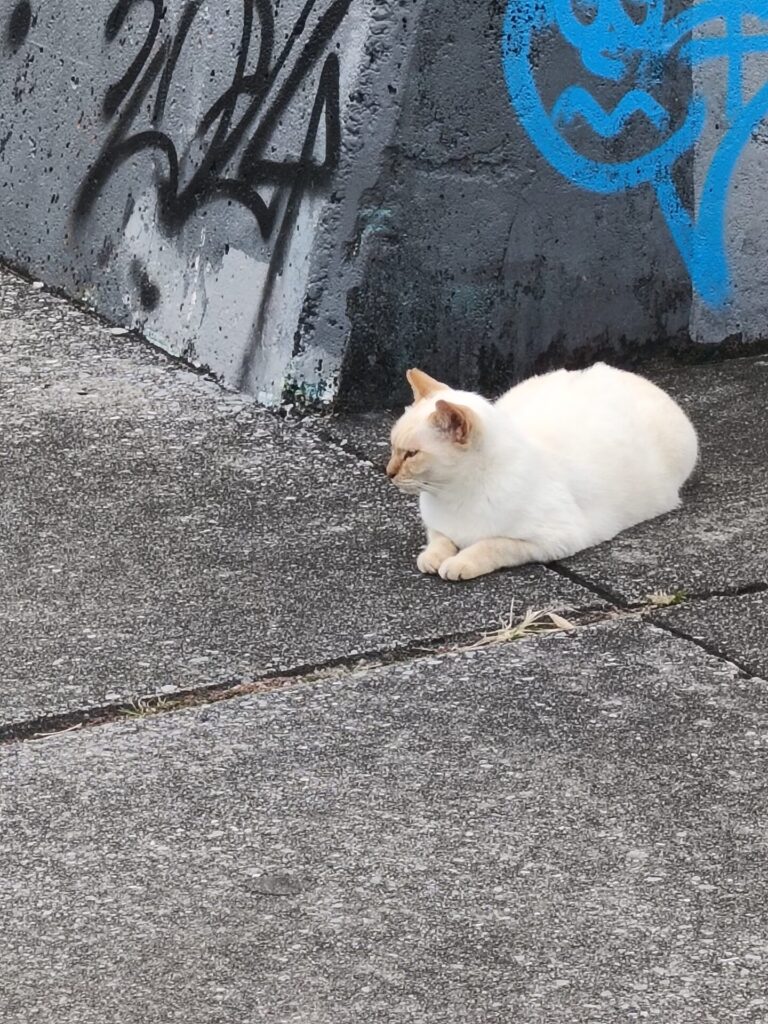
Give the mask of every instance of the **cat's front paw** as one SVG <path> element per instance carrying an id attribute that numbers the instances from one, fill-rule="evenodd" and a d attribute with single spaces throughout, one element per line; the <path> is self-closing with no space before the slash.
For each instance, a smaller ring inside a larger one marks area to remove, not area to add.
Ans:
<path id="1" fill-rule="evenodd" d="M 472 579 L 484 574 L 488 571 L 474 559 L 465 555 L 462 551 L 457 554 L 443 561 L 439 568 L 439 575 L 445 580 L 455 581 Z"/>
<path id="2" fill-rule="evenodd" d="M 445 561 L 445 552 L 441 550 L 428 546 L 419 555 L 417 559 L 417 568 L 421 573 L 430 574 L 437 574 L 443 561 Z"/>

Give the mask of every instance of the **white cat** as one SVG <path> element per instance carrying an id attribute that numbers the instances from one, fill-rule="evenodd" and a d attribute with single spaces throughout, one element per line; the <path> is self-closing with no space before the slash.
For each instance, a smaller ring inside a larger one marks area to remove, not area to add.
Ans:
<path id="1" fill-rule="evenodd" d="M 598 363 L 584 371 L 558 371 L 524 381 L 493 403 L 475 394 L 451 389 L 416 369 L 406 374 L 415 400 L 392 429 L 392 454 L 386 473 L 403 492 L 418 494 L 428 543 L 417 559 L 418 570 L 451 580 L 470 579 L 504 567 L 560 559 L 603 541 L 636 524 L 678 507 L 680 489 L 695 467 L 698 456 L 697 435 L 689 419 L 672 398 L 645 378 Z"/>

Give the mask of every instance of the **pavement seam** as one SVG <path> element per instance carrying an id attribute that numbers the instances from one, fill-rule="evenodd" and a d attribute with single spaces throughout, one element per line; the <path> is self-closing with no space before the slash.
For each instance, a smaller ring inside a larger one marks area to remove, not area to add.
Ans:
<path id="1" fill-rule="evenodd" d="M 628 609 L 632 607 L 620 594 L 601 584 L 596 583 L 560 562 L 555 561 L 547 564 L 545 568 L 557 575 L 575 584 L 607 602 L 618 607 Z"/>
<path id="2" fill-rule="evenodd" d="M 761 583 L 748 584 L 740 587 L 724 588 L 719 590 L 711 590 L 686 592 L 686 601 L 703 601 L 720 598 L 735 598 L 749 596 L 755 594 L 765 593 L 768 589 L 768 583 L 759 582 Z"/>
<path id="3" fill-rule="evenodd" d="M 544 567 L 595 595 L 595 596 L 620 608 L 628 610 L 638 609 L 646 605 L 649 601 L 629 601 L 617 592 L 602 584 L 597 583 L 559 562 L 551 562 Z M 684 603 L 705 601 L 718 598 L 734 598 L 767 592 L 768 584 L 763 581 L 736 587 L 697 591 L 679 587 L 678 592 L 684 595 Z"/>
<path id="4" fill-rule="evenodd" d="M 236 680 L 190 688 L 171 694 L 154 692 L 131 699 L 108 704 L 99 704 L 69 712 L 55 713 L 16 723 L 0 726 L 0 745 L 36 739 L 81 727 L 91 727 L 125 719 L 134 713 L 150 715 L 231 699 L 252 692 L 264 693 L 326 678 L 332 673 L 342 677 L 353 674 L 355 670 L 364 670 L 433 656 L 453 644 L 475 642 L 483 633 L 477 630 L 442 636 L 434 640 L 419 641 L 402 647 L 362 652 L 353 656 L 347 655 L 314 664 L 304 664 L 276 675 L 262 675 L 248 681 Z"/>
<path id="5" fill-rule="evenodd" d="M 68 711 L 41 715 L 34 718 L 0 726 L 0 747 L 20 742 L 35 741 L 83 728 L 89 728 L 146 716 L 169 713 L 237 698 L 251 693 L 266 693 L 333 678 L 348 678 L 356 674 L 391 665 L 407 663 L 441 655 L 461 653 L 470 649 L 497 631 L 481 628 L 444 635 L 438 638 L 415 641 L 401 647 L 374 650 L 344 656 L 315 664 L 301 665 L 278 674 L 258 676 L 246 681 L 236 680 L 190 688 L 173 693 L 152 692 L 135 698 Z M 615 609 L 588 605 L 565 613 L 576 629 L 611 621 L 618 615 Z"/>
<path id="6" fill-rule="evenodd" d="M 503 624 L 501 629 L 474 629 L 422 640 L 395 648 L 375 649 L 312 664 L 300 665 L 276 675 L 263 674 L 246 681 L 235 680 L 185 689 L 172 694 L 155 692 L 108 704 L 99 704 L 75 710 L 41 715 L 34 718 L 0 726 L 0 746 L 39 740 L 85 728 L 91 728 L 136 718 L 154 716 L 217 703 L 251 694 L 263 694 L 334 678 L 346 678 L 378 668 L 423 660 L 430 657 L 459 654 L 480 648 L 507 646 L 544 634 L 538 633 L 506 639 Z M 745 677 L 762 678 L 749 665 L 741 663 L 717 648 L 671 625 L 660 616 L 664 608 L 652 602 L 625 603 L 601 600 L 599 604 L 564 610 L 573 630 L 559 629 L 548 632 L 571 632 L 618 621 L 634 620 L 661 629 L 679 639 L 692 644 L 719 661 L 732 665 Z M 745 596 L 762 590 L 750 587 L 726 596 Z M 704 602 L 710 598 L 686 597 L 683 603 Z"/>
<path id="7" fill-rule="evenodd" d="M 362 449 L 350 444 L 343 438 L 338 437 L 331 429 L 322 427 L 319 425 L 324 417 L 314 416 L 308 420 L 304 419 L 299 422 L 301 428 L 312 436 L 325 444 L 333 451 L 346 456 L 351 460 L 368 469 L 373 469 L 379 476 L 386 477 L 384 466 L 373 462 L 369 453 Z"/>
<path id="8" fill-rule="evenodd" d="M 754 667 L 733 657 L 720 649 L 716 645 L 708 643 L 699 637 L 693 636 L 684 630 L 672 625 L 660 616 L 650 616 L 645 619 L 646 624 L 663 630 L 677 639 L 685 641 L 695 646 L 705 653 L 721 662 L 735 668 L 743 678 L 752 679 L 762 679 L 760 672 Z"/>

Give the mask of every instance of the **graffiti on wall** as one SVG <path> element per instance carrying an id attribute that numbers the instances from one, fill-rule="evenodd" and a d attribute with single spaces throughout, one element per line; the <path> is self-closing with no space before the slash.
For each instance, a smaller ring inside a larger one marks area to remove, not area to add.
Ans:
<path id="1" fill-rule="evenodd" d="M 715 309 L 726 303 L 731 289 L 725 233 L 725 214 L 729 188 L 739 157 L 768 113 L 768 89 L 765 72 L 757 88 L 748 96 L 747 73 L 751 57 L 768 54 L 768 24 L 760 25 L 758 19 L 768 19 L 768 0 L 702 0 L 672 14 L 668 0 L 510 0 L 504 22 L 502 50 L 504 72 L 512 104 L 526 132 L 544 157 L 560 174 L 581 188 L 605 195 L 646 185 L 651 187 L 700 298 Z M 713 97 L 694 94 L 679 111 L 660 97 L 660 85 L 682 70 L 717 61 L 725 63 L 727 82 L 724 109 L 716 109 Z M 686 199 L 676 181 L 675 172 L 701 139 L 711 118 L 720 139 L 696 201 Z M 570 82 L 554 97 L 544 99 L 539 47 L 554 38 L 577 57 L 579 81 Z M 633 134 L 643 140 L 639 152 L 620 145 L 622 137 Z"/>
<path id="2" fill-rule="evenodd" d="M 106 184 L 126 161 L 143 152 L 157 158 L 158 172 L 155 179 L 157 224 L 168 236 L 176 233 L 206 205 L 221 199 L 237 205 L 252 216 L 271 253 L 253 334 L 258 341 L 275 281 L 282 272 L 303 197 L 310 191 L 326 188 L 339 162 L 341 143 L 338 54 L 329 47 L 353 0 L 332 0 L 317 17 L 318 0 L 304 1 L 283 46 L 277 46 L 274 0 L 242 0 L 242 31 L 226 86 L 200 114 L 190 141 L 179 145 L 165 124 L 169 94 L 196 19 L 206 14 L 204 0 L 187 0 L 173 31 L 163 31 L 166 14 L 164 0 L 118 0 L 106 19 L 104 34 L 107 45 L 116 45 L 132 8 L 150 3 L 153 15 L 128 67 L 107 89 L 102 100 L 102 117 L 111 126 L 100 151 L 81 183 L 73 215 L 75 225 L 81 228 L 91 215 Z M 297 154 L 283 160 L 269 154 L 289 106 L 300 93 L 307 110 Z M 143 298 L 156 305 L 158 292 L 141 268 L 133 268 Z M 241 380 L 247 376 L 252 352 L 246 355 L 240 373 Z M 324 150 L 321 159 L 316 156 L 318 145 Z M 309 102 L 304 97 L 306 88 L 311 88 Z"/>

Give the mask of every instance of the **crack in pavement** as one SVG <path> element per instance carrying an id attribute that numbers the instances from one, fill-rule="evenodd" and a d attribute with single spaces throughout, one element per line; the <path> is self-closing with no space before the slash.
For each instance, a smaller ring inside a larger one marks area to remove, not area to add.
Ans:
<path id="1" fill-rule="evenodd" d="M 743 678 L 756 679 L 763 679 L 762 675 L 757 668 L 739 660 L 719 648 L 714 644 L 709 643 L 700 637 L 691 635 L 684 630 L 671 624 L 664 618 L 659 616 L 649 620 L 651 624 L 663 630 L 678 639 L 690 643 L 709 655 L 724 663 L 735 667 Z"/>
<path id="2" fill-rule="evenodd" d="M 373 650 L 312 664 L 299 665 L 278 675 L 266 675 L 248 680 L 236 680 L 190 688 L 173 693 L 154 692 L 135 698 L 37 717 L 0 726 L 0 745 L 43 738 L 78 728 L 102 725 L 129 717 L 170 712 L 231 699 L 251 693 L 265 693 L 295 685 L 311 683 L 330 676 L 347 677 L 358 672 L 467 649 L 494 631 L 476 629 L 471 631 L 447 634 L 435 639 L 417 640 L 399 647 Z M 570 615 L 570 621 L 580 617 L 579 625 L 584 625 L 588 616 L 593 616 L 596 622 L 606 617 L 606 609 L 586 607 Z"/>
<path id="3" fill-rule="evenodd" d="M 665 631 L 678 639 L 697 647 L 710 656 L 737 669 L 743 678 L 762 678 L 749 665 L 739 662 L 717 648 L 667 623 L 659 614 L 664 610 L 656 603 L 602 603 L 556 614 L 567 616 L 567 627 L 532 628 L 522 635 L 510 636 L 514 625 L 521 623 L 525 616 L 510 617 L 509 623 L 487 630 L 477 629 L 410 643 L 396 648 L 376 649 L 351 656 L 344 656 L 315 664 L 304 664 L 279 674 L 194 687 L 171 694 L 155 692 L 131 699 L 65 712 L 39 716 L 31 719 L 0 726 L 0 746 L 29 741 L 35 742 L 84 728 L 92 728 L 130 719 L 166 714 L 221 702 L 253 694 L 263 694 L 330 679 L 348 679 L 372 669 L 448 655 L 455 655 L 482 648 L 508 645 L 540 637 L 571 632 L 623 620 L 635 620 Z M 757 590 L 752 586 L 727 595 L 739 597 L 768 590 L 768 585 Z M 685 602 L 705 602 L 710 598 L 686 597 Z M 550 614 L 543 609 L 539 614 L 545 616 Z"/>

